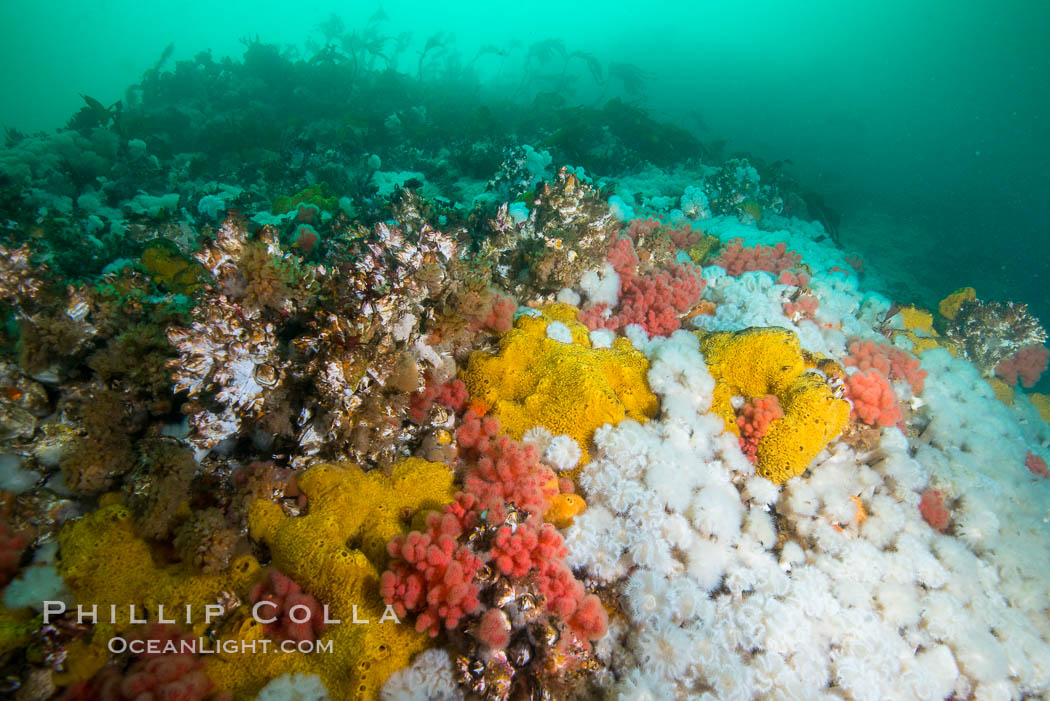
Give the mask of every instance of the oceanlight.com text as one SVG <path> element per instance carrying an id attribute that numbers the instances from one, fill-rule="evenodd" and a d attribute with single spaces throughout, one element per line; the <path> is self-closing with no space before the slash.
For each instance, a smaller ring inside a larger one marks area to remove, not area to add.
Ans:
<path id="1" fill-rule="evenodd" d="M 118 636 L 110 639 L 108 646 L 109 651 L 114 654 L 129 652 L 135 655 L 186 654 L 198 655 L 217 654 L 233 655 L 238 654 L 301 653 L 309 654 L 320 653 L 331 653 L 333 649 L 333 640 L 303 641 L 286 640 L 276 641 L 268 639 L 248 640 L 211 640 L 207 638 L 201 638 L 181 640 L 154 640 L 128 639 Z"/>

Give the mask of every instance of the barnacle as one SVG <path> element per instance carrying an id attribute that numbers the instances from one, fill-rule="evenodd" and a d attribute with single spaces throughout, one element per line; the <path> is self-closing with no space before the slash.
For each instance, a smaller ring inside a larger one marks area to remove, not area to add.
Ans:
<path id="1" fill-rule="evenodd" d="M 1013 355 L 1026 346 L 1043 344 L 1048 334 L 1036 318 L 1029 313 L 1027 305 L 1011 302 L 984 302 L 975 298 L 960 303 L 958 310 L 946 329 L 946 335 L 961 347 L 965 356 L 985 374 L 990 374 L 999 362 Z"/>
<path id="2" fill-rule="evenodd" d="M 413 429 L 401 427 L 408 400 L 404 387 L 419 386 L 404 379 L 403 358 L 419 338 L 419 326 L 428 313 L 423 303 L 448 281 L 437 272 L 449 265 L 458 250 L 455 238 L 410 215 L 413 200 L 408 196 L 401 226 L 380 223 L 373 229 L 358 228 L 329 242 L 335 265 L 311 265 L 282 250 L 274 230 L 265 228 L 253 238 L 238 219 L 230 217 L 195 257 L 214 278 L 194 311 L 191 325 L 171 327 L 167 336 L 179 355 L 170 361 L 176 391 L 184 392 L 193 400 L 184 407 L 193 429 L 192 441 L 204 453 L 222 441 L 258 428 L 282 442 L 294 442 L 298 461 L 326 458 L 347 458 L 389 466 L 401 455 Z M 401 381 L 387 382 L 396 373 Z"/>
<path id="3" fill-rule="evenodd" d="M 619 223 L 595 190 L 563 167 L 554 182 L 542 184 L 532 202 L 534 214 L 519 226 L 510 218 L 507 204 L 503 205 L 490 225 L 494 235 L 483 242 L 480 257 L 492 262 L 493 271 L 500 286 L 522 298 L 541 297 L 549 298 L 560 289 L 575 286 L 584 271 L 601 265 L 609 244 L 618 233 Z M 520 275 L 521 269 L 528 269 L 529 275 Z"/>

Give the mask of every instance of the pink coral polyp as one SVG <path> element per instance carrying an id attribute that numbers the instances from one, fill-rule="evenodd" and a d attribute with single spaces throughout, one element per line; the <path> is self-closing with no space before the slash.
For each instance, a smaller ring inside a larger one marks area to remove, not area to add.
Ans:
<path id="1" fill-rule="evenodd" d="M 852 339 L 849 348 L 850 353 L 843 361 L 843 365 L 856 367 L 861 371 L 875 370 L 890 380 L 902 380 L 907 381 L 915 395 L 919 395 L 923 392 L 925 379 L 927 375 L 926 371 L 921 369 L 919 360 L 907 352 L 889 345 L 878 343 L 872 340 Z"/>
<path id="2" fill-rule="evenodd" d="M 857 372 L 849 376 L 846 381 L 849 398 L 853 405 L 852 413 L 854 417 L 873 427 L 891 427 L 901 420 L 901 413 L 897 403 L 897 399 L 887 379 L 875 369 L 866 371 Z"/>
<path id="3" fill-rule="evenodd" d="M 1050 350 L 1041 345 L 1029 345 L 997 364 L 994 372 L 1005 382 L 1011 386 L 1016 386 L 1019 382 L 1024 388 L 1033 388 L 1047 368 L 1050 361 Z"/>
<path id="4" fill-rule="evenodd" d="M 784 243 L 780 242 L 771 247 L 762 245 L 744 248 L 742 239 L 737 238 L 730 241 L 711 262 L 711 264 L 721 266 L 728 275 L 736 277 L 751 271 L 763 271 L 776 275 L 801 265 L 801 256 L 794 251 L 787 250 Z"/>
<path id="5" fill-rule="evenodd" d="M 317 640 L 324 631 L 324 618 L 322 606 L 316 598 L 302 591 L 299 585 L 281 572 L 271 568 L 262 581 L 253 588 L 251 595 L 254 604 L 267 602 L 259 607 L 260 618 L 273 620 L 264 624 L 265 631 L 280 638 L 300 642 Z"/>
<path id="6" fill-rule="evenodd" d="M 561 484 L 551 469 L 539 462 L 535 448 L 501 434 L 498 419 L 483 417 L 468 409 L 456 434 L 462 463 L 464 490 L 441 512 L 428 514 L 425 531 L 396 537 L 387 545 L 391 563 L 380 579 L 381 595 L 400 617 L 415 612 L 417 629 L 435 635 L 443 628 L 453 629 L 480 607 L 478 574 L 484 565 L 524 587 L 533 588 L 543 599 L 543 610 L 558 619 L 586 641 L 604 634 L 606 620 L 591 602 L 580 611 L 585 589 L 565 564 L 566 548 L 559 532 L 542 518 L 551 505 L 550 499 L 572 484 Z M 484 644 L 495 649 L 506 645 L 510 631 L 502 612 L 491 608 L 482 615 L 477 633 Z M 465 538 L 464 534 L 485 528 L 487 523 L 496 526 L 490 538 Z"/>

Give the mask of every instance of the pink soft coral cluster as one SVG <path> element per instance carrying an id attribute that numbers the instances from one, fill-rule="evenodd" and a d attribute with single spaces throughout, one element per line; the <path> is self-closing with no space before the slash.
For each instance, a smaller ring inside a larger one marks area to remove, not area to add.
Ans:
<path id="1" fill-rule="evenodd" d="M 620 236 L 611 246 L 607 255 L 607 261 L 620 277 L 622 283 L 625 278 L 632 278 L 636 275 L 639 259 L 633 245 L 632 239 Z"/>
<path id="2" fill-rule="evenodd" d="M 470 508 L 475 514 L 486 512 L 489 522 L 503 521 L 507 515 L 507 505 L 512 504 L 531 518 L 541 519 L 549 507 L 551 498 L 559 493 L 560 485 L 555 473 L 548 467 L 540 463 L 535 446 L 522 444 L 499 432 L 501 423 L 494 417 L 480 417 L 472 410 L 468 410 L 456 434 L 461 456 L 469 461 L 463 477 L 464 491 L 473 501 Z M 477 522 L 466 519 L 463 528 L 471 528 Z"/>
<path id="3" fill-rule="evenodd" d="M 1045 459 L 1031 452 L 1027 452 L 1025 460 L 1025 466 L 1034 475 L 1044 478 L 1050 477 L 1050 470 Z"/>
<path id="4" fill-rule="evenodd" d="M 935 530 L 942 533 L 946 531 L 950 522 L 951 514 L 945 503 L 944 492 L 929 488 L 922 493 L 919 508 L 920 513 L 925 521 Z"/>
<path id="5" fill-rule="evenodd" d="M 300 642 L 317 640 L 324 631 L 324 618 L 322 606 L 315 597 L 302 591 L 301 587 L 287 576 L 275 569 L 270 569 L 259 583 L 255 585 L 251 593 L 252 603 L 267 602 L 258 608 L 260 618 L 264 620 L 274 619 L 264 624 L 264 631 L 279 638 Z"/>
<path id="6" fill-rule="evenodd" d="M 799 295 L 795 300 L 784 303 L 783 307 L 785 316 L 793 320 L 810 319 L 814 318 L 819 308 L 819 301 L 814 295 Z"/>
<path id="7" fill-rule="evenodd" d="M 481 617 L 478 628 L 478 638 L 488 647 L 494 649 L 504 649 L 509 643 L 512 629 L 508 617 L 499 608 L 489 608 Z"/>
<path id="8" fill-rule="evenodd" d="M 497 292 L 492 292 L 491 305 L 488 315 L 482 322 L 480 327 L 499 333 L 505 333 L 513 327 L 513 317 L 517 307 L 515 300 L 508 296 L 503 295 Z"/>
<path id="9" fill-rule="evenodd" d="M 443 626 L 450 629 L 456 628 L 463 617 L 476 611 L 479 605 L 478 588 L 474 579 L 483 562 L 468 548 L 457 544 L 462 531 L 458 518 L 447 512 L 443 514 L 432 513 L 428 515 L 426 532 L 413 531 L 406 536 L 397 536 L 388 545 L 388 552 L 393 559 L 380 580 L 380 592 L 387 604 L 394 606 L 395 611 L 401 618 L 409 612 L 417 612 L 416 629 L 436 636 Z"/>
<path id="10" fill-rule="evenodd" d="M 750 271 L 763 271 L 778 275 L 801 265 L 801 257 L 798 253 L 786 249 L 786 245 L 782 241 L 771 247 L 762 245 L 744 248 L 742 239 L 737 238 L 730 241 L 710 263 L 723 267 L 730 276 L 735 277 Z"/>
<path id="11" fill-rule="evenodd" d="M 524 445 L 501 433 L 498 419 L 482 417 L 468 409 L 456 434 L 463 466 L 464 491 L 441 513 L 429 514 L 426 533 L 415 532 L 393 539 L 387 548 L 393 560 L 381 579 L 381 593 L 398 614 L 417 612 L 416 628 L 436 635 L 443 626 L 452 630 L 480 607 L 477 574 L 485 562 L 519 586 L 532 588 L 543 597 L 545 611 L 564 622 L 581 640 L 595 639 L 605 633 L 605 613 L 594 595 L 586 595 L 583 587 L 564 563 L 565 548 L 560 534 L 542 517 L 561 488 L 571 488 L 571 483 L 560 483 L 552 469 L 540 463 L 534 445 Z M 498 648 L 509 640 L 509 629 L 502 615 L 486 611 L 481 618 L 479 631 L 486 645 Z M 488 538 L 466 538 L 467 534 L 495 527 Z"/>
<path id="12" fill-rule="evenodd" d="M 923 392 L 925 379 L 927 375 L 926 371 L 921 369 L 919 360 L 909 353 L 887 344 L 878 343 L 872 340 L 861 340 L 853 338 L 849 346 L 849 355 L 843 359 L 843 365 L 856 367 L 862 371 L 875 370 L 890 380 L 903 380 L 907 382 L 916 396 Z"/>
<path id="13" fill-rule="evenodd" d="M 517 527 L 503 526 L 497 530 L 493 546 L 490 552 L 492 561 L 503 574 L 512 577 L 521 577 L 545 563 L 554 562 L 565 557 L 566 552 L 560 536 L 550 523 L 539 524 L 527 522 Z"/>
<path id="14" fill-rule="evenodd" d="M 615 330 L 631 324 L 640 324 L 650 336 L 667 335 L 680 328 L 680 315 L 685 314 L 699 302 L 706 284 L 695 265 L 673 264 L 664 270 L 657 270 L 643 276 L 638 275 L 637 268 L 639 260 L 630 238 L 621 236 L 611 247 L 607 259 L 620 277 L 619 307 L 616 313 L 604 303 L 585 307 L 578 316 L 579 321 L 592 330 L 601 328 Z"/>
<path id="15" fill-rule="evenodd" d="M 767 432 L 772 422 L 783 417 L 784 413 L 775 395 L 767 395 L 755 399 L 741 407 L 736 419 L 740 434 L 739 438 L 741 449 L 749 458 L 752 462 L 756 462 L 758 443 Z"/>
<path id="16" fill-rule="evenodd" d="M 689 222 L 684 222 L 677 227 L 662 224 L 659 220 L 651 217 L 646 219 L 638 218 L 630 221 L 625 231 L 626 235 L 633 241 L 650 236 L 661 231 L 668 236 L 677 249 L 684 250 L 698 243 L 703 234 L 702 230 L 694 229 Z"/>
<path id="17" fill-rule="evenodd" d="M 462 412 L 468 398 L 466 387 L 462 380 L 455 379 L 442 383 L 435 383 L 428 377 L 425 387 L 416 393 L 410 401 L 408 412 L 409 419 L 416 424 L 423 424 L 426 420 L 432 406 L 436 404 L 446 407 L 457 413 Z"/>
<path id="18" fill-rule="evenodd" d="M 999 362 L 995 369 L 995 373 L 1005 382 L 1011 386 L 1015 386 L 1020 382 L 1026 388 L 1033 387 L 1047 368 L 1050 361 L 1050 351 L 1045 346 L 1032 344 L 1023 348 L 1013 355 Z"/>
<path id="19" fill-rule="evenodd" d="M 853 404 L 852 413 L 854 417 L 871 426 L 878 427 L 886 427 L 893 426 L 901 420 L 901 412 L 892 388 L 885 376 L 875 369 L 850 374 L 846 379 L 847 395 Z"/>
<path id="20" fill-rule="evenodd" d="M 111 666 L 104 668 L 91 679 L 74 683 L 61 696 L 61 701 L 202 701 L 206 699 L 228 700 L 228 695 L 212 696 L 213 684 L 205 673 L 202 659 L 196 655 L 186 653 L 178 654 L 169 651 L 160 653 L 143 653 L 124 671 Z M 137 638 L 148 642 L 159 650 L 181 649 L 183 643 L 192 644 L 196 642 L 192 633 L 182 633 L 176 626 L 155 624 L 150 626 Z"/>
<path id="21" fill-rule="evenodd" d="M 698 303 L 706 283 L 694 268 L 684 265 L 673 265 L 668 272 L 658 272 L 642 277 L 633 278 L 621 283 L 620 306 L 617 322 L 620 327 L 635 324 L 641 325 L 650 336 L 667 335 L 680 328 L 679 315 L 687 312 Z"/>
<path id="22" fill-rule="evenodd" d="M 620 326 L 620 322 L 619 317 L 613 314 L 608 304 L 604 303 L 599 303 L 586 306 L 581 309 L 577 316 L 577 320 L 592 331 L 601 329 L 617 330 Z"/>
<path id="23" fill-rule="evenodd" d="M 800 287 L 807 286 L 811 279 L 808 273 L 803 270 L 784 270 L 778 275 L 776 280 L 778 284 Z"/>

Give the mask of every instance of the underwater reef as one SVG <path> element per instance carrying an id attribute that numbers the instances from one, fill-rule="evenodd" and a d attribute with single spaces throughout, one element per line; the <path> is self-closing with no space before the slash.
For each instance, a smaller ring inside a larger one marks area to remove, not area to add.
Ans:
<path id="1" fill-rule="evenodd" d="M 1047 331 L 1022 302 L 986 299 L 963 287 L 929 310 L 869 289 L 863 261 L 839 244 L 827 213 L 781 170 L 742 154 L 727 158 L 619 96 L 577 108 L 525 79 L 534 110 L 481 97 L 438 39 L 403 72 L 375 36 L 336 27 L 310 59 L 250 40 L 240 62 L 207 54 L 148 71 L 117 106 L 90 99 L 56 134 L 9 134 L 0 156 L 0 690 L 18 701 L 120 699 L 960 699 L 1047 698 L 1050 682 L 1050 396 L 1031 391 L 1048 366 Z M 526 67 L 561 60 L 595 79 L 633 86 L 632 70 L 540 42 L 529 51 Z"/>

